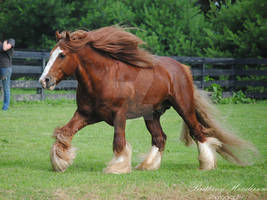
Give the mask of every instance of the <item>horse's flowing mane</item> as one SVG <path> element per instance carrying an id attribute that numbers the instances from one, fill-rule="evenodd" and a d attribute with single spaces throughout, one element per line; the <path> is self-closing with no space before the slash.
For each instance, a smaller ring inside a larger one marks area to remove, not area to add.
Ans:
<path id="1" fill-rule="evenodd" d="M 113 58 L 137 67 L 141 67 L 144 68 L 149 67 L 153 67 L 154 63 L 154 56 L 148 52 L 138 46 L 145 43 L 142 40 L 133 34 L 128 32 L 123 28 L 115 26 L 105 27 L 92 31 L 88 31 L 78 30 L 70 33 L 68 32 L 63 32 L 60 34 L 58 34 L 59 44 L 66 48 L 70 49 L 71 51 L 76 52 L 82 49 L 88 44 L 93 48 L 108 55 Z"/>

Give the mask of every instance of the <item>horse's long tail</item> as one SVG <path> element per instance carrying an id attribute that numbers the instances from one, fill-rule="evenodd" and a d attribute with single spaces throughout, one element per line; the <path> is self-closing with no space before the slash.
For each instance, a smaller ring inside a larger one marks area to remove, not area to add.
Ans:
<path id="1" fill-rule="evenodd" d="M 220 124 L 216 119 L 217 111 L 212 105 L 208 97 L 201 93 L 195 87 L 194 92 L 194 96 L 195 108 L 198 121 L 205 127 L 206 131 L 207 137 L 211 137 L 215 138 L 220 142 L 216 142 L 213 144 L 216 151 L 218 153 L 225 159 L 233 163 L 244 166 L 246 165 L 250 165 L 254 163 L 255 158 L 259 156 L 257 149 L 250 143 L 238 137 L 229 131 L 222 128 Z M 182 130 L 181 139 L 188 147 L 193 141 L 189 129 L 184 122 Z"/>

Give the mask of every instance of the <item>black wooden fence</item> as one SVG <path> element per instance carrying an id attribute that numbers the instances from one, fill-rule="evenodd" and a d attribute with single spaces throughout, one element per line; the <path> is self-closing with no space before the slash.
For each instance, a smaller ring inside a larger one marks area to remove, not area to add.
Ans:
<path id="1" fill-rule="evenodd" d="M 267 99 L 267 59 L 244 58 L 240 59 L 232 58 L 211 58 L 189 57 L 183 57 L 171 56 L 175 59 L 182 63 L 185 63 L 192 66 L 192 70 L 195 84 L 200 88 L 205 89 L 213 84 L 217 84 L 224 88 L 225 96 L 230 96 L 233 92 L 241 90 L 249 97 L 257 99 Z"/>
<path id="2" fill-rule="evenodd" d="M 245 92 L 247 96 L 260 99 L 267 98 L 267 93 L 266 89 L 267 83 L 267 59 L 252 59 L 216 58 L 183 57 L 172 56 L 174 57 L 171 57 L 183 63 L 191 65 L 195 84 L 200 88 L 204 89 L 214 84 L 221 85 L 228 94 L 241 89 Z M 13 95 L 13 97 L 16 101 L 27 100 L 42 100 L 46 98 L 52 99 L 59 98 L 71 99 L 75 98 L 75 94 L 47 94 L 41 87 L 38 80 L 44 68 L 50 53 L 44 52 L 15 51 L 12 68 L 13 68 L 11 87 L 14 88 L 35 89 L 37 94 L 29 94 Z M 77 81 L 73 80 L 65 80 L 57 85 L 56 89 L 61 90 L 74 90 L 77 86 Z"/>

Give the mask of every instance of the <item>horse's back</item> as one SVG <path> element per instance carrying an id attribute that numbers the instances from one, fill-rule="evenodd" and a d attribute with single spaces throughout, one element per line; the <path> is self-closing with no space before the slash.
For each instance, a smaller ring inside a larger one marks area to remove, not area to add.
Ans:
<path id="1" fill-rule="evenodd" d="M 179 73 L 180 75 L 184 75 L 182 74 L 186 73 L 186 75 L 191 75 L 190 67 L 186 65 L 179 62 L 172 58 L 163 56 L 157 56 L 156 58 L 158 62 L 157 62 L 159 67 L 163 67 L 170 75 L 175 75 L 173 74 Z"/>
<path id="2" fill-rule="evenodd" d="M 161 68 L 166 71 L 169 77 L 172 87 L 179 85 L 181 86 L 190 85 L 192 86 L 193 84 L 192 76 L 191 72 L 190 67 L 179 62 L 169 57 L 165 57 L 161 56 L 162 57 L 157 57 L 158 63 L 158 67 Z"/>

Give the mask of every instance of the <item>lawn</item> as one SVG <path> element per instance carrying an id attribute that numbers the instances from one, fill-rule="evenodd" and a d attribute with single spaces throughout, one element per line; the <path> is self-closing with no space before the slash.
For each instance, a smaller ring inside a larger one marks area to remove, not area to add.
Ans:
<path id="1" fill-rule="evenodd" d="M 180 117 L 171 108 L 162 118 L 162 125 L 168 137 L 161 167 L 158 171 L 134 171 L 130 174 L 118 175 L 103 174 L 102 170 L 107 162 L 112 158 L 112 150 L 113 128 L 104 123 L 100 123 L 86 127 L 77 133 L 73 140 L 73 146 L 78 148 L 77 156 L 73 164 L 63 173 L 56 173 L 52 171 L 50 164 L 49 153 L 53 141 L 52 134 L 55 127 L 64 125 L 71 117 L 76 107 L 74 102 L 63 102 L 49 101 L 42 103 L 14 103 L 8 112 L 0 112 L 0 199 L 138 199 L 244 199 L 267 199 L 267 161 L 267 102 L 262 102 L 254 104 L 222 105 L 217 106 L 222 115 L 222 120 L 232 127 L 241 137 L 255 144 L 262 156 L 253 166 L 244 167 L 236 166 L 219 158 L 217 169 L 212 171 L 198 171 L 197 147 L 186 147 L 178 140 L 182 122 Z M 132 163 L 135 167 L 139 162 L 139 155 L 150 150 L 150 137 L 142 119 L 127 120 L 126 136 L 133 149 L 133 157 Z"/>

